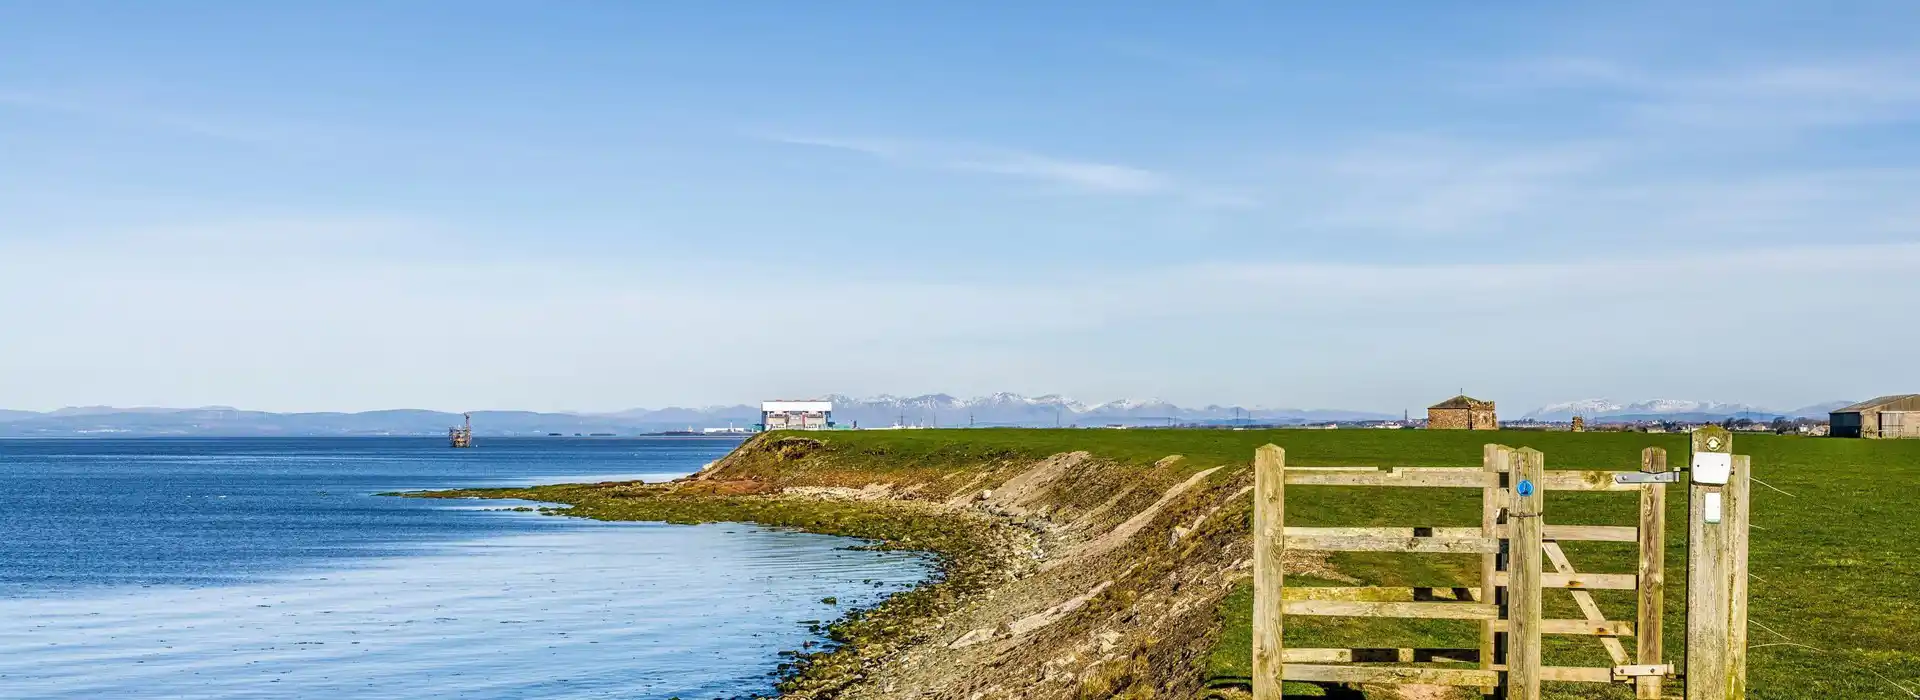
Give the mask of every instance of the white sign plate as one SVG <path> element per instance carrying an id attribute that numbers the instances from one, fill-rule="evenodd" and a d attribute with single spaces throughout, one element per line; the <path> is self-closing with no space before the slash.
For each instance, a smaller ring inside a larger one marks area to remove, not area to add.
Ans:
<path id="1" fill-rule="evenodd" d="M 1691 469 L 1693 483 L 1700 484 L 1725 485 L 1729 480 L 1732 464 L 1732 455 L 1727 453 L 1713 452 L 1702 452 L 1693 454 Z"/>

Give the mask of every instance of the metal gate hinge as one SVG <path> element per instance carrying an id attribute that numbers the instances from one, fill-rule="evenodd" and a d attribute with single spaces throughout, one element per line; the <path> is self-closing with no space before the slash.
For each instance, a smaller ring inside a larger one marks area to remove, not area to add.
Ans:
<path id="1" fill-rule="evenodd" d="M 1683 482 L 1682 476 L 1685 472 L 1677 471 L 1651 473 L 1639 472 L 1623 472 L 1614 474 L 1614 483 L 1619 484 L 1677 483 Z"/>
<path id="2" fill-rule="evenodd" d="M 1634 665 L 1616 666 L 1612 668 L 1613 676 L 1617 679 L 1623 679 L 1652 676 L 1656 677 L 1663 676 L 1671 676 L 1675 673 L 1672 665 L 1660 664 L 1658 665 Z"/>

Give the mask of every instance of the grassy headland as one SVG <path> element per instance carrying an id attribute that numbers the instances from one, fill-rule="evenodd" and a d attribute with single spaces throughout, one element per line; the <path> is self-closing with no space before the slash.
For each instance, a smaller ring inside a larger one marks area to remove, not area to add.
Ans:
<path id="1" fill-rule="evenodd" d="M 1685 454 L 1686 436 L 1597 433 L 1370 431 L 1142 431 L 989 429 L 766 434 L 758 437 L 695 479 L 668 486 L 611 484 L 448 492 L 435 496 L 520 498 L 569 504 L 573 515 L 617 520 L 742 521 L 860 537 L 941 554 L 945 576 L 832 628 L 844 647 L 805 657 L 781 688 L 799 697 L 1191 697 L 1233 691 L 1246 675 L 1250 456 L 1268 441 L 1286 447 L 1291 465 L 1475 466 L 1487 441 L 1542 450 L 1549 469 L 1636 469 L 1642 447 L 1664 446 L 1676 459 Z M 1754 458 L 1753 501 L 1751 698 L 1912 698 L 1898 687 L 1920 687 L 1920 525 L 1920 443 L 1741 435 L 1735 449 Z M 1477 526 L 1480 496 L 1462 490 L 1304 487 L 1289 494 L 1290 525 Z M 1354 554 L 1287 562 L 1301 583 L 1360 580 L 1369 585 L 1470 585 L 1477 578 L 1477 557 Z M 1290 646 L 1475 646 L 1474 630 L 1465 623 L 1327 620 L 1288 624 Z M 1669 488 L 1668 654 L 1677 665 L 1684 633 L 1684 488 Z M 1620 494 L 1553 494 L 1547 517 L 1556 524 L 1631 524 L 1636 503 Z M 1568 543 L 1568 554 L 1584 572 L 1631 572 L 1631 544 Z M 1592 639 L 1549 638 L 1549 664 L 1607 665 Z M 1631 697 L 1617 688 L 1549 683 L 1551 697 Z M 1598 592 L 1611 619 L 1632 619 L 1630 593 Z M 1549 617 L 1579 617 L 1569 596 L 1548 594 Z"/>

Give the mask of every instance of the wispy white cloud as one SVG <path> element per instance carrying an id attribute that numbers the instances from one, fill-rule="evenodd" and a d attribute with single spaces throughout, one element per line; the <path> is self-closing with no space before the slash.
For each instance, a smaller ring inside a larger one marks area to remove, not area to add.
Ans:
<path id="1" fill-rule="evenodd" d="M 1920 242 L 1845 246 L 1797 245 L 1686 252 L 1647 251 L 1599 251 L 1585 259 L 1527 262 L 1410 263 L 1358 263 L 1259 261 L 1203 264 L 1179 268 L 1171 277 L 1185 292 L 1215 294 L 1232 299 L 1285 299 L 1312 296 L 1320 303 L 1351 311 L 1377 309 L 1382 304 L 1497 306 L 1561 307 L 1571 298 L 1591 309 L 1635 309 L 1634 304 L 1692 300 L 1719 305 L 1743 300 L 1775 302 L 1789 297 L 1810 309 L 1822 308 L 1841 288 L 1876 289 L 1920 293 L 1920 277 L 1895 280 L 1888 277 L 1920 266 Z"/>
<path id="2" fill-rule="evenodd" d="M 1811 166 L 1805 157 L 1813 147 L 1800 141 L 1733 130 L 1701 130 L 1691 127 L 1648 128 L 1634 116 L 1573 131 L 1540 130 L 1508 138 L 1466 138 L 1436 130 L 1418 135 L 1362 133 L 1268 164 L 1259 195 L 1273 202 L 1276 229 L 1395 239 L 1455 240 L 1477 244 L 1479 254 L 1501 259 L 1514 245 L 1576 257 L 1594 245 L 1657 245 L 1683 250 L 1722 245 L 1777 245 L 1814 238 L 1855 243 L 1920 240 L 1920 203 L 1910 194 L 1920 187 L 1920 166 L 1898 161 L 1867 164 L 1821 159 Z M 1612 75 L 1610 64 L 1580 63 L 1566 70 L 1581 75 Z"/>
<path id="3" fill-rule="evenodd" d="M 1620 156 L 1617 145 L 1603 142 L 1552 143 L 1532 146 L 1496 145 L 1429 137 L 1384 137 L 1352 150 L 1332 153 L 1295 176 L 1300 187 L 1311 193 L 1302 199 L 1299 214 L 1320 224 L 1336 228 L 1393 232 L 1399 235 L 1484 234 L 1500 222 L 1556 205 L 1565 190 L 1615 164 Z"/>
<path id="4" fill-rule="evenodd" d="M 889 140 L 790 135 L 762 135 L 762 139 L 783 144 L 823 148 L 850 152 L 880 158 L 901 158 L 914 149 L 909 144 Z"/>
<path id="5" fill-rule="evenodd" d="M 1774 245 L 1814 238 L 1855 243 L 1920 239 L 1920 206 L 1910 194 L 1920 183 L 1920 167 L 1895 160 L 1820 157 L 1818 137 L 1847 128 L 1920 121 L 1920 53 L 1762 60 L 1653 69 L 1631 61 L 1586 57 L 1547 57 L 1478 73 L 1459 84 L 1469 96 L 1537 99 L 1552 109 L 1578 109 L 1583 115 L 1572 125 L 1530 122 L 1524 133 L 1459 137 L 1438 124 L 1419 137 L 1364 132 L 1344 135 L 1322 150 L 1297 156 L 1269 175 L 1278 209 L 1311 226 L 1362 235 L 1474 239 L 1486 245 L 1505 242 L 1577 256 L 1587 245 L 1660 245 L 1682 250 L 1729 244 Z"/>
<path id="6" fill-rule="evenodd" d="M 0 88 L 0 107 L 71 116 L 102 123 L 159 131 L 257 146 L 278 147 L 311 143 L 321 139 L 320 131 L 311 126 L 278 119 L 267 119 L 199 110 L 182 110 L 141 100 L 118 97 L 26 91 Z"/>
<path id="7" fill-rule="evenodd" d="M 1124 164 L 1059 157 L 997 147 L 935 142 L 828 136 L 762 135 L 762 139 L 785 144 L 838 150 L 918 167 L 999 175 L 1064 187 L 1083 192 L 1132 195 L 1168 192 L 1175 188 L 1174 179 L 1162 173 Z"/>
<path id="8" fill-rule="evenodd" d="M 1586 57 L 1551 57 L 1511 67 L 1493 85 L 1518 88 L 1574 88 L 1612 90 L 1625 99 L 1630 115 L 1649 124 L 1696 127 L 1747 129 L 1789 129 L 1839 127 L 1920 119 L 1920 55 L 1876 55 L 1861 57 L 1826 57 L 1796 61 L 1787 60 L 1692 70 L 1653 69 L 1628 62 Z"/>
<path id="9" fill-rule="evenodd" d="M 1172 181 L 1162 174 L 1140 168 L 1108 163 L 1070 160 L 1017 152 L 1008 152 L 997 155 L 954 161 L 949 165 L 957 169 L 1006 175 L 1062 184 L 1090 191 L 1129 194 L 1140 194 L 1166 191 L 1172 187 Z"/>
<path id="10" fill-rule="evenodd" d="M 343 260 L 416 259 L 435 256 L 458 260 L 466 251 L 446 229 L 429 221 L 392 217 L 335 217 L 281 218 L 215 219 L 126 228 L 72 231 L 59 236 L 27 236 L 7 241 L 3 250 L 20 256 L 75 261 L 90 259 L 144 264 L 165 258 L 172 265 L 224 264 L 239 261 L 327 265 Z"/>
<path id="11" fill-rule="evenodd" d="M 1711 169 L 1728 151 L 1752 155 L 1783 146 L 1766 141 L 1783 132 L 1920 119 L 1920 58 L 1882 56 L 1818 61 L 1737 64 L 1715 69 L 1651 70 L 1626 61 L 1585 58 L 1550 58 L 1510 67 L 1480 89 L 1524 90 L 1579 89 L 1582 100 L 1612 107 L 1595 108 L 1602 125 L 1576 133 L 1535 130 L 1524 138 L 1481 140 L 1450 136 L 1442 129 L 1418 135 L 1353 132 L 1287 155 L 1280 166 L 1253 173 L 1174 175 L 1138 166 L 951 143 L 864 138 L 776 137 L 769 140 L 854 153 L 907 166 L 1002 175 L 1089 193 L 1166 196 L 1196 207 L 1268 211 L 1281 230 L 1405 237 L 1524 239 L 1536 246 L 1547 240 L 1659 241 L 1684 248 L 1755 236 L 1774 243 L 1815 232 L 1857 242 L 1878 236 L 1917 236 L 1908 189 L 1920 181 L 1920 170 L 1751 165 L 1731 173 Z"/>

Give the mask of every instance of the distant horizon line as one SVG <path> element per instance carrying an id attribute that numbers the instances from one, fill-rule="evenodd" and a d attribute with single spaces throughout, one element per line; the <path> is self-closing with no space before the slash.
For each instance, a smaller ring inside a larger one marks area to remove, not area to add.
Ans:
<path id="1" fill-rule="evenodd" d="M 211 404 L 195 406 L 86 404 L 72 404 L 50 409 L 0 408 L 0 412 L 48 415 L 88 412 L 111 413 L 225 411 L 282 415 L 323 414 L 352 415 L 389 412 L 424 412 L 454 415 L 481 413 L 521 413 L 594 417 L 640 412 L 684 411 L 711 412 L 733 409 L 757 410 L 755 401 L 698 405 L 633 406 L 608 410 L 493 408 L 456 410 L 405 406 L 348 410 L 313 409 L 283 410 L 243 408 L 225 404 Z M 809 400 L 845 399 L 862 404 L 947 398 L 963 405 L 1003 397 L 1062 407 L 1082 414 L 1117 405 L 1126 408 L 1163 405 L 1184 410 L 1216 409 L 1273 412 L 1330 413 L 1337 412 L 1388 415 L 1426 410 L 1429 404 L 1392 410 L 1326 407 L 1269 406 L 1211 402 L 1196 406 L 1157 398 L 1137 399 L 1123 398 L 1100 402 L 1084 402 L 1056 392 L 1031 396 L 1010 392 L 998 392 L 967 397 L 942 392 L 912 395 L 884 393 L 861 397 L 830 393 Z M 1514 414 L 1520 416 L 1551 412 L 1603 414 L 1615 409 L 1590 410 L 1603 402 L 1624 409 L 1651 404 L 1696 404 L 1703 409 L 1719 408 L 1734 413 L 1746 412 L 1788 414 L 1834 404 L 1852 403 L 1851 400 L 1828 400 L 1789 409 L 1768 408 L 1741 402 L 1659 398 L 1619 402 L 1603 397 L 1545 403 Z"/>

